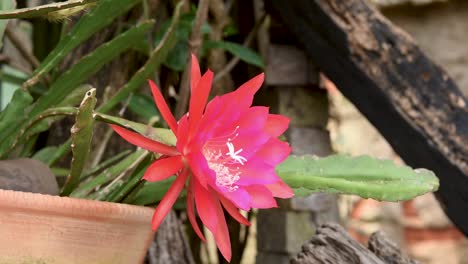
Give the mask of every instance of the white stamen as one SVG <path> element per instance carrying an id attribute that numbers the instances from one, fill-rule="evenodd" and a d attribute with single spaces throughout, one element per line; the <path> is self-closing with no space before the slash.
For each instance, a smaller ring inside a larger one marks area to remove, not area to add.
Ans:
<path id="1" fill-rule="evenodd" d="M 247 159 L 239 154 L 244 150 L 241 148 L 236 151 L 234 144 L 231 141 L 235 139 L 240 133 L 236 133 L 240 126 L 237 126 L 235 130 L 227 135 L 215 138 L 213 138 L 204 145 L 203 153 L 208 163 L 208 167 L 216 173 L 216 185 L 225 188 L 229 191 L 235 191 L 239 188 L 235 183 L 240 179 L 241 173 L 240 167 L 234 165 L 237 164 L 243 166 Z M 223 146 L 227 146 L 228 152 L 223 155 L 222 150 Z M 229 137 L 233 135 L 233 138 Z"/>
<path id="2" fill-rule="evenodd" d="M 238 162 L 242 165 L 244 165 L 243 161 L 244 162 L 248 160 L 247 159 L 237 154 L 239 154 L 243 150 L 242 148 L 235 152 L 234 151 L 234 146 L 232 143 L 228 142 L 225 144 L 227 144 L 229 152 L 224 155 L 226 155 L 230 156 L 232 159 Z"/>

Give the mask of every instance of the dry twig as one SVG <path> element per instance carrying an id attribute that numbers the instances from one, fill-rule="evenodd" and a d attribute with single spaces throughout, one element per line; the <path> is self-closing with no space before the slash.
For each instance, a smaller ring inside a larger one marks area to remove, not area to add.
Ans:
<path id="1" fill-rule="evenodd" d="M 210 0 L 210 5 L 209 10 L 213 17 L 213 20 L 211 24 L 210 40 L 215 41 L 222 41 L 225 27 L 229 24 L 230 20 L 226 8 L 225 4 L 223 0 Z M 220 71 L 226 66 L 227 62 L 226 54 L 225 50 L 219 49 L 210 49 L 208 56 L 208 67 L 216 73 Z M 226 75 L 217 82 L 213 84 L 212 91 L 216 94 L 221 94 L 232 91 L 234 88 L 234 83 L 232 79 L 231 75 Z"/>
<path id="2" fill-rule="evenodd" d="M 251 31 L 250 31 L 243 44 L 244 48 L 245 47 L 251 46 L 250 45 L 254 39 L 258 31 L 267 20 L 267 16 L 263 15 L 261 19 L 259 19 Z M 230 73 L 240 60 L 239 57 L 234 57 L 227 63 L 224 69 L 223 69 L 215 75 L 213 82 L 216 82 L 225 76 L 225 75 Z"/>

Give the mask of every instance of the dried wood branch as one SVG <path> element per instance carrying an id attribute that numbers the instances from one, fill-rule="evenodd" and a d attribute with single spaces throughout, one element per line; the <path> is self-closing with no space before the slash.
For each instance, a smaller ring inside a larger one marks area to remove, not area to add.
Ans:
<path id="1" fill-rule="evenodd" d="M 366 264 L 370 263 L 375 264 L 418 264 L 402 253 L 397 246 L 381 233 L 373 234 L 370 240 L 369 250 L 349 236 L 345 230 L 339 224 L 325 224 L 317 229 L 317 232 L 312 239 L 303 245 L 301 251 L 291 259 L 291 264 L 320 264 L 324 263 L 345 264 L 353 263 L 356 264 Z"/>

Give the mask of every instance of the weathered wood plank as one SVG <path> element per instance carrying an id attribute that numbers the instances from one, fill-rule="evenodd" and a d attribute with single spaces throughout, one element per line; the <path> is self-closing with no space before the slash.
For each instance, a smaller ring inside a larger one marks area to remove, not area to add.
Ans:
<path id="1" fill-rule="evenodd" d="M 373 248 L 370 250 L 351 238 L 341 226 L 337 224 L 326 224 L 317 229 L 317 233 L 312 239 L 302 246 L 302 250 L 295 257 L 291 259 L 291 264 L 321 264 L 325 263 L 344 264 L 352 263 L 357 264 L 418 264 L 415 261 L 402 254 L 398 248 L 381 233 L 374 233 L 371 238 Z M 375 251 L 375 246 L 379 246 L 378 251 Z"/>
<path id="2" fill-rule="evenodd" d="M 270 7 L 271 12 L 279 14 L 304 46 L 308 54 L 322 70 L 377 128 L 402 158 L 412 167 L 426 167 L 436 172 L 441 182 L 440 189 L 436 194 L 448 217 L 468 236 L 468 115 L 467 101 L 451 78 L 425 55 L 405 32 L 393 25 L 376 10 L 368 5 L 364 0 L 291 0 L 287 1 L 273 0 Z"/>
<path id="3" fill-rule="evenodd" d="M 387 264 L 416 264 L 418 263 L 402 253 L 398 246 L 390 240 L 380 231 L 373 233 L 370 237 L 368 241 L 368 249 L 372 252 Z"/>

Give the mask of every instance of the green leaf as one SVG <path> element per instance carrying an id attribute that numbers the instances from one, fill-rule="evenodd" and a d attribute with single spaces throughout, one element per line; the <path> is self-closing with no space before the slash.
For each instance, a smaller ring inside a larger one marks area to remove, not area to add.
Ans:
<path id="1" fill-rule="evenodd" d="M 10 102 L 4 110 L 0 114 L 0 138 L 2 139 L 0 142 L 0 149 L 2 145 L 5 149 L 9 148 L 15 142 L 16 136 L 22 132 L 21 125 L 24 124 L 27 119 L 27 115 L 29 107 L 33 100 L 32 96 L 28 92 L 21 89 L 15 91 Z"/>
<path id="2" fill-rule="evenodd" d="M 146 205 L 153 204 L 161 200 L 167 192 L 170 186 L 174 182 L 174 177 L 173 177 L 157 182 L 145 182 L 143 186 L 136 194 L 132 199 L 124 201 L 127 203 L 138 205 Z"/>
<path id="3" fill-rule="evenodd" d="M 10 102 L 4 110 L 0 114 L 0 138 L 6 128 L 8 128 L 12 122 L 15 123 L 18 119 L 22 119 L 26 118 L 27 107 L 32 103 L 33 99 L 31 95 L 28 92 L 21 89 L 15 91 Z"/>
<path id="4" fill-rule="evenodd" d="M 147 168 L 148 168 L 151 157 L 149 154 L 135 169 L 133 173 L 128 177 L 123 185 L 111 192 L 102 200 L 110 202 L 120 202 L 125 199 L 125 197 L 133 191 L 136 187 L 142 183 L 142 178 Z"/>
<path id="5" fill-rule="evenodd" d="M 90 171 L 85 171 L 84 175 L 81 177 L 82 181 L 88 179 L 88 178 L 96 175 L 109 167 L 114 165 L 119 162 L 132 153 L 132 151 L 128 149 L 105 160 L 106 161 L 101 162 L 97 165 L 89 170 Z"/>
<path id="6" fill-rule="evenodd" d="M 44 75 L 59 64 L 62 59 L 66 56 L 75 48 L 94 34 L 114 21 L 115 18 L 123 14 L 135 5 L 141 1 L 139 0 L 99 0 L 95 8 L 94 8 L 81 18 L 78 22 L 68 34 L 62 38 L 55 48 L 49 54 L 41 64 L 34 72 L 32 78 L 27 81 L 24 85 L 25 88 L 30 87 L 36 83 Z"/>
<path id="7" fill-rule="evenodd" d="M 372 198 L 377 200 L 394 201 L 407 200 L 428 192 L 433 192 L 437 190 L 439 185 L 438 179 L 433 172 L 425 169 L 418 169 L 414 170 L 407 166 L 399 166 L 388 160 L 381 160 L 367 156 L 351 157 L 344 155 L 334 155 L 324 158 L 320 158 L 313 156 L 291 156 L 285 161 L 277 167 L 276 172 L 281 178 L 299 194 L 307 195 L 316 192 L 322 192 L 352 194 L 358 195 L 364 198 Z"/>
<path id="8" fill-rule="evenodd" d="M 176 7 L 172 19 L 171 25 L 168 30 L 164 34 L 164 36 L 160 42 L 151 53 L 149 58 L 145 64 L 134 74 L 127 84 L 103 105 L 97 108 L 99 112 L 106 113 L 112 109 L 137 89 L 141 87 L 162 63 L 165 59 L 169 51 L 174 47 L 176 39 L 174 32 L 177 25 L 179 23 L 180 13 L 184 2 L 180 1 Z"/>
<path id="9" fill-rule="evenodd" d="M 96 105 L 96 89 L 93 88 L 87 92 L 83 100 L 78 109 L 76 116 L 75 123 L 71 129 L 72 149 L 73 156 L 69 175 L 60 195 L 65 196 L 69 195 L 77 186 L 79 184 L 81 175 L 88 157 L 91 146 L 93 131 L 93 127 L 94 121 L 93 112 Z"/>
<path id="10" fill-rule="evenodd" d="M 50 108 L 43 112 L 39 115 L 29 121 L 26 126 L 23 126 L 21 130 L 16 133 L 14 141 L 11 144 L 7 151 L 8 152 L 15 148 L 21 140 L 23 142 L 30 142 L 30 144 L 35 143 L 30 141 L 38 134 L 44 131 L 48 130 L 52 123 L 62 119 L 66 116 L 75 115 L 78 110 L 74 107 L 58 107 L 56 108 Z M 26 155 L 21 155 L 19 156 L 23 157 Z"/>
<path id="11" fill-rule="evenodd" d="M 189 55 L 189 51 L 188 42 L 184 41 L 178 41 L 175 46 L 169 53 L 164 63 L 165 66 L 172 70 L 181 72 L 185 68 L 187 63 L 187 59 Z"/>
<path id="12" fill-rule="evenodd" d="M 209 40 L 204 42 L 203 47 L 205 49 L 223 49 L 229 52 L 240 59 L 249 64 L 251 64 L 261 68 L 265 67 L 261 57 L 257 53 L 251 49 L 243 46 L 239 44 L 233 42 L 221 41 L 211 41 Z"/>
<path id="13" fill-rule="evenodd" d="M 34 7 L 25 8 L 19 9 L 12 11 L 0 11 L 0 19 L 23 18 L 31 18 L 35 17 L 44 16 L 52 12 L 57 12 L 62 10 L 71 9 L 75 10 L 75 12 L 83 10 L 78 7 L 82 6 L 86 6 L 99 0 L 71 0 L 64 2 L 47 4 Z M 5 9 L 0 9 L 1 10 Z"/>
<path id="14" fill-rule="evenodd" d="M 16 5 L 16 1 L 14 0 L 4 0 L 0 1 L 0 12 L 3 12 L 7 10 L 11 10 L 15 9 Z M 1 41 L 3 38 L 3 36 L 8 20 L 1 20 L 0 23 L 0 49 L 1 49 L 3 45 L 3 41 Z"/>
<path id="15" fill-rule="evenodd" d="M 111 116 L 96 112 L 95 115 L 96 120 L 111 124 L 116 124 L 121 126 L 135 131 L 147 137 L 165 144 L 174 146 L 177 140 L 173 132 L 169 129 L 160 128 L 156 128 L 143 124 L 131 121 L 118 117 Z"/>
<path id="16" fill-rule="evenodd" d="M 49 159 L 49 157 L 53 155 L 57 150 L 57 147 L 55 146 L 51 146 L 43 148 L 35 153 L 32 157 L 33 159 L 38 160 L 46 164 L 48 163 Z"/>
<path id="17" fill-rule="evenodd" d="M 129 155 L 118 163 L 105 170 L 101 173 L 88 181 L 81 183 L 73 192 L 70 196 L 80 198 L 86 198 L 94 189 L 106 184 L 111 181 L 120 174 L 126 170 L 136 161 L 144 155 L 149 153 L 145 150 L 140 149 L 136 151 Z"/>
<path id="18" fill-rule="evenodd" d="M 76 115 L 78 109 L 74 107 L 70 107 L 69 105 L 74 105 L 78 104 L 80 100 L 84 97 L 86 92 L 92 88 L 90 85 L 83 85 L 78 87 L 69 94 L 67 95 L 65 99 L 58 104 L 57 107 L 47 109 L 40 114 L 29 120 L 28 126 L 23 127 L 17 135 L 14 141 L 10 146 L 9 150 L 13 149 L 21 141 L 28 141 L 36 135 L 44 131 L 48 130 L 53 123 L 63 119 L 65 116 Z"/>
<path id="19" fill-rule="evenodd" d="M 84 57 L 70 69 L 58 78 L 51 86 L 45 95 L 40 97 L 34 105 L 33 108 L 29 114 L 29 118 L 32 119 L 48 108 L 58 105 L 78 86 L 99 70 L 103 66 L 124 51 L 131 47 L 137 42 L 143 40 L 146 32 L 153 27 L 154 21 L 146 21 L 137 26 L 130 29 L 108 42 L 95 49 L 92 53 Z M 24 129 L 24 125 L 29 123 L 22 120 L 18 119 L 14 125 L 7 131 L 3 134 L 2 141 L 0 141 L 0 157 L 4 156 L 12 149 L 11 145 L 15 140 L 16 136 L 13 132 Z"/>
<path id="20" fill-rule="evenodd" d="M 153 99 L 146 95 L 142 94 L 134 94 L 131 98 L 128 107 L 129 110 L 143 118 L 143 119 L 147 121 L 154 117 L 155 116 L 160 116 L 159 112 L 155 106 Z"/>
<path id="21" fill-rule="evenodd" d="M 239 33 L 239 31 L 235 24 L 231 23 L 225 27 L 223 31 L 223 35 L 225 38 L 228 37 L 235 35 Z"/>
<path id="22" fill-rule="evenodd" d="M 57 107 L 66 107 L 75 106 L 79 104 L 85 96 L 86 92 L 93 88 L 91 85 L 86 84 L 78 86 L 69 93 L 66 96 L 62 101 L 57 104 Z"/>
<path id="23" fill-rule="evenodd" d="M 27 74 L 17 69 L 10 67 L 7 65 L 2 65 L 1 69 L 0 70 L 0 79 L 2 82 L 6 82 L 19 86 L 25 81 L 27 80 Z"/>
<path id="24" fill-rule="evenodd" d="M 81 59 L 78 63 L 58 78 L 51 86 L 47 93 L 39 99 L 32 110 L 31 115 L 33 116 L 43 111 L 47 108 L 60 103 L 69 93 L 95 73 L 104 65 L 124 51 L 131 47 L 138 41 L 143 41 L 144 35 L 152 26 L 154 22 L 152 21 L 148 21 L 126 31 L 107 43 L 102 45 L 96 49 L 90 54 Z"/>
<path id="25" fill-rule="evenodd" d="M 69 169 L 65 168 L 60 168 L 52 167 L 54 168 L 50 168 L 53 173 L 56 177 L 65 177 L 69 175 Z"/>
<path id="26" fill-rule="evenodd" d="M 58 145 L 57 149 L 54 153 L 50 155 L 46 161 L 46 163 L 50 168 L 53 165 L 71 151 L 71 138 L 68 138 L 67 141 L 66 141 L 59 146 Z"/>

